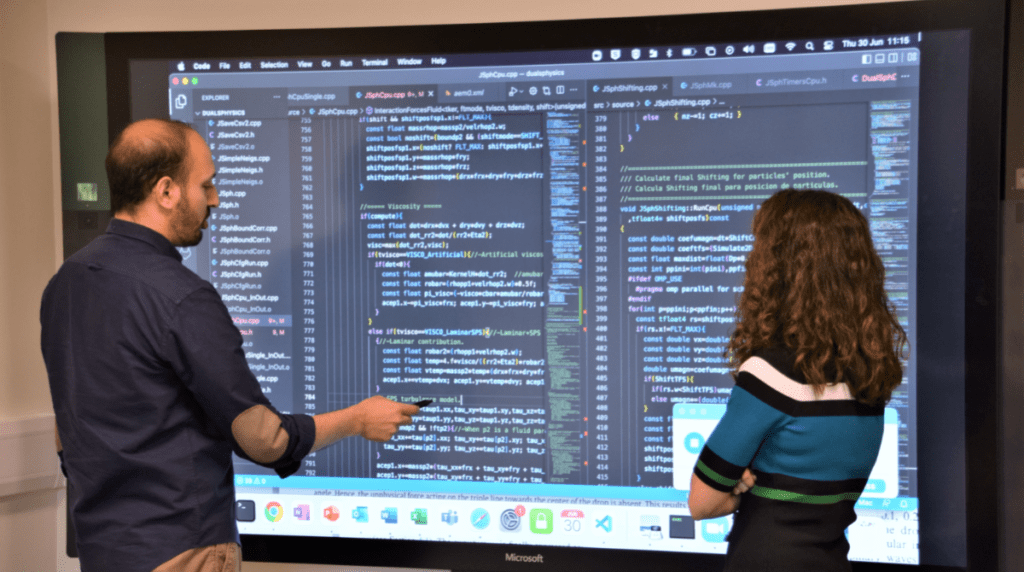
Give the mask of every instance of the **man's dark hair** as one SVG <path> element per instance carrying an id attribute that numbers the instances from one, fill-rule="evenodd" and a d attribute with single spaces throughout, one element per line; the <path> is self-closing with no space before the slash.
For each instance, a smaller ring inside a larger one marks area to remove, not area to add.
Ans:
<path id="1" fill-rule="evenodd" d="M 130 125 L 121 132 L 110 147 L 105 163 L 110 190 L 112 213 L 132 210 L 146 199 L 156 182 L 166 176 L 179 181 L 188 175 L 189 138 L 188 133 L 193 129 L 185 123 L 160 119 L 147 119 Z"/>

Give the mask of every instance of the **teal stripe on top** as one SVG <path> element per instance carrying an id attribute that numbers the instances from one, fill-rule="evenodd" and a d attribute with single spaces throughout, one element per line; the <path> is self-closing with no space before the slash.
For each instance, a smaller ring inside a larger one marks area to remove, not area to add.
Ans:
<path id="1" fill-rule="evenodd" d="M 706 442 L 706 446 L 723 460 L 738 467 L 748 467 L 765 437 L 774 431 L 786 421 L 792 418 L 771 407 L 742 388 L 735 386 L 730 397 L 725 414 Z"/>
<path id="2" fill-rule="evenodd" d="M 883 433 L 883 417 L 879 416 L 809 417 L 788 418 L 769 440 L 761 448 L 751 466 L 761 472 L 788 475 L 812 480 L 831 481 L 868 477 L 876 460 Z"/>

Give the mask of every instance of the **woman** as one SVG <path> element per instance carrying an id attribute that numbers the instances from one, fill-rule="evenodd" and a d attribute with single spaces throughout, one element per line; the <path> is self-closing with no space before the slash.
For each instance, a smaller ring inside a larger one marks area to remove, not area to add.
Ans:
<path id="1" fill-rule="evenodd" d="M 882 442 L 884 406 L 902 379 L 901 357 L 908 340 L 885 296 L 883 264 L 873 247 L 868 222 L 849 200 L 829 192 L 784 190 L 766 200 L 753 219 L 754 246 L 747 261 L 745 283 L 737 314 L 737 326 L 728 347 L 736 381 L 726 412 L 701 453 L 691 481 L 690 509 L 695 520 L 735 513 L 726 560 L 726 570 L 850 570 L 845 529 L 855 520 L 854 505 L 865 486 Z"/>

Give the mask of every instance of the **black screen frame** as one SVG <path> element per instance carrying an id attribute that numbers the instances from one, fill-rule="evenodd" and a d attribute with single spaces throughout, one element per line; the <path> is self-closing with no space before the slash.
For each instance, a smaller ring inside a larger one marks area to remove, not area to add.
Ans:
<path id="1" fill-rule="evenodd" d="M 1004 495 L 1000 504 L 1000 522 L 1004 528 L 1000 531 L 1000 565 L 1003 570 L 1024 567 L 1024 547 L 1017 541 L 1024 529 L 1024 516 L 1014 508 L 1024 502 L 1024 494 L 1013 485 L 1016 476 L 1024 465 L 1024 420 L 1017 414 L 1024 405 L 1024 394 L 1020 390 L 1022 379 L 1019 366 L 1021 347 L 1014 344 L 1015 334 L 1020 332 L 1022 321 L 1021 304 L 1022 299 L 1017 278 L 1024 252 L 1020 225 L 1024 222 L 1024 180 L 1020 180 L 1024 169 L 1024 0 L 1009 0 L 1007 49 L 1005 145 L 1004 212 L 1004 272 L 1003 281 L 1005 297 L 1002 331 L 1005 336 L 1002 365 L 1004 374 L 998 398 L 1002 414 L 999 474 Z"/>
<path id="2" fill-rule="evenodd" d="M 941 487 L 965 479 L 964 536 L 966 551 L 964 566 L 943 567 L 929 563 L 928 550 L 942 550 L 943 541 L 922 549 L 922 570 L 994 569 L 996 565 L 998 487 L 996 471 L 998 418 L 996 412 L 1000 357 L 999 314 L 1000 307 L 999 246 L 1001 237 L 1000 192 L 1002 188 L 1006 3 L 994 0 L 970 2 L 922 1 L 774 11 L 622 18 L 618 19 L 337 29 L 191 32 L 106 33 L 108 132 L 116 135 L 130 121 L 131 99 L 128 63 L 131 59 L 389 54 L 456 53 L 620 47 L 643 39 L 647 44 L 697 43 L 738 40 L 761 41 L 806 37 L 881 34 L 914 30 L 970 29 L 971 36 L 967 117 L 955 118 L 967 132 L 964 210 L 943 215 L 964 217 L 966 227 L 963 308 L 964 433 L 953 430 L 944 438 L 964 443 L 964 473 L 920 480 Z M 520 570 L 524 565 L 503 561 L 504 545 L 334 538 L 244 536 L 244 557 L 250 560 L 477 570 Z M 721 558 L 709 555 L 551 547 L 544 549 L 544 564 L 530 564 L 530 569 L 577 569 L 611 570 L 641 566 L 653 570 L 675 569 L 684 564 L 699 569 L 721 567 Z M 938 467 L 949 453 L 936 443 L 919 451 Z M 928 411 L 942 395 L 918 392 L 918 411 Z M 854 563 L 855 570 L 898 569 L 889 565 Z M 931 526 L 929 518 L 922 518 L 922 528 Z M 934 538 L 945 538 L 939 529 Z"/>

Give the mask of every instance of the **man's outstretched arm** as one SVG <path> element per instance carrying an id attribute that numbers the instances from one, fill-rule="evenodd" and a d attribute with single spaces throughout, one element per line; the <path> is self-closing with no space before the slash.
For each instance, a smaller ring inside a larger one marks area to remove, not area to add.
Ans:
<path id="1" fill-rule="evenodd" d="M 368 440 L 381 442 L 389 440 L 398 430 L 400 426 L 412 424 L 412 415 L 418 414 L 420 408 L 414 405 L 395 402 L 380 396 L 373 396 L 347 408 L 313 416 L 316 429 L 316 437 L 311 451 L 318 450 L 349 436 L 359 435 Z"/>

